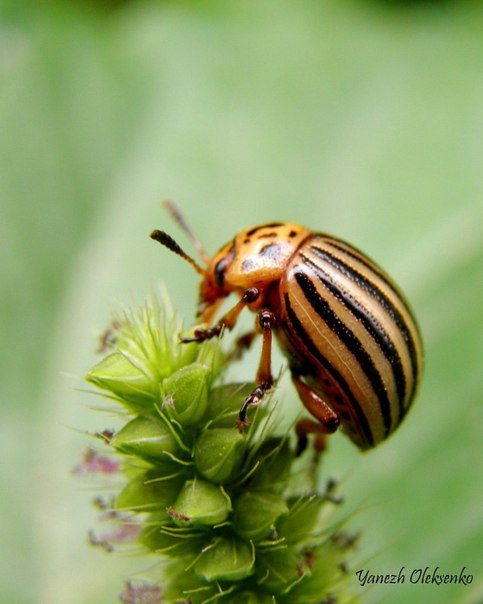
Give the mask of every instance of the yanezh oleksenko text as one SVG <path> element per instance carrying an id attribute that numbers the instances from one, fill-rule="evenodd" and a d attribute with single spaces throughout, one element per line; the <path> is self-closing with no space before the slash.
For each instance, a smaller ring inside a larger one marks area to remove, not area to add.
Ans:
<path id="1" fill-rule="evenodd" d="M 361 586 L 375 584 L 401 584 L 405 583 L 407 578 L 409 583 L 416 584 L 431 584 L 435 585 L 454 584 L 470 585 L 473 580 L 473 575 L 468 572 L 466 567 L 463 567 L 459 573 L 443 573 L 438 565 L 432 569 L 430 567 L 409 569 L 408 571 L 403 565 L 397 573 L 377 574 L 372 572 L 368 569 L 361 569 L 355 572 L 355 574 Z"/>

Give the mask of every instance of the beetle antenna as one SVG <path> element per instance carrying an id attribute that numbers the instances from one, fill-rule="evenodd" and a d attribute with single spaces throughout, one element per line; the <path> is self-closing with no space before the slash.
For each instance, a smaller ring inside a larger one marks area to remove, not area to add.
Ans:
<path id="1" fill-rule="evenodd" d="M 150 237 L 180 256 L 190 263 L 200 275 L 205 276 L 206 272 L 195 260 L 186 253 L 172 237 L 165 232 L 160 230 L 154 230 L 150 235 Z"/>
<path id="2" fill-rule="evenodd" d="M 164 208 L 165 207 L 175 221 L 188 236 L 194 245 L 203 261 L 209 265 L 210 257 L 199 239 L 191 229 L 178 206 L 170 199 L 167 199 L 163 201 Z"/>

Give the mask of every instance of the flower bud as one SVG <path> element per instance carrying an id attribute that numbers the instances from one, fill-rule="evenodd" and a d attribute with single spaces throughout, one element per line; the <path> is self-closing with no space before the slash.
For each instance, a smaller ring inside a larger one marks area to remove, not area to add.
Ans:
<path id="1" fill-rule="evenodd" d="M 164 511 L 175 500 L 180 488 L 179 480 L 156 480 L 156 477 L 149 472 L 146 472 L 131 479 L 125 486 L 119 494 L 116 500 L 116 508 L 140 512 L 152 511 L 157 510 Z"/>
<path id="2" fill-rule="evenodd" d="M 196 573 L 207 581 L 237 581 L 245 578 L 254 572 L 254 566 L 255 556 L 253 546 L 238 539 L 223 539 L 216 540 L 212 546 L 205 549 L 195 565 L 194 569 Z"/>
<path id="3" fill-rule="evenodd" d="M 267 591 L 280 592 L 285 593 L 289 590 L 290 586 L 300 580 L 301 574 L 299 569 L 300 555 L 292 548 L 284 547 L 286 548 L 268 549 L 260 553 L 257 557 L 257 578 L 259 582 L 263 582 L 263 586 Z M 289 597 L 286 602 L 293 602 Z"/>
<path id="4" fill-rule="evenodd" d="M 304 604 L 311 602 L 329 601 L 329 593 L 333 596 L 337 602 L 358 602 L 356 595 L 343 581 L 347 581 L 347 570 L 344 570 L 345 563 L 337 549 L 329 539 L 323 545 L 313 549 L 307 549 L 301 552 L 297 565 L 299 575 L 306 575 L 311 580 L 298 581 L 289 592 L 290 604 Z M 338 593 L 341 589 L 346 594 Z"/>
<path id="5" fill-rule="evenodd" d="M 86 376 L 86 380 L 96 386 L 113 394 L 129 407 L 139 408 L 140 406 L 144 407 L 153 402 L 157 395 L 154 389 L 155 385 L 151 376 L 143 371 L 133 359 L 132 363 L 127 356 L 116 351 L 103 358 L 100 362 L 96 364 Z"/>
<path id="6" fill-rule="evenodd" d="M 139 416 L 126 424 L 112 439 L 110 444 L 119 451 L 126 454 L 135 455 L 145 459 L 161 459 L 166 458 L 166 453 L 170 453 L 175 454 L 178 450 L 178 444 L 171 430 L 165 423 L 154 417 L 149 417 Z"/>
<path id="7" fill-rule="evenodd" d="M 238 535 L 247 540 L 258 541 L 269 536 L 274 529 L 275 523 L 280 516 L 288 513 L 288 508 L 283 497 L 270 492 L 256 491 L 247 491 L 240 496 L 234 503 L 234 509 L 233 526 Z"/>
<path id="8" fill-rule="evenodd" d="M 181 368 L 163 381 L 163 390 L 167 401 L 166 408 L 170 416 L 178 421 L 184 426 L 192 426 L 199 422 L 206 410 L 208 397 L 208 384 L 211 371 L 209 367 L 199 363 L 192 363 L 192 364 Z"/>
<path id="9" fill-rule="evenodd" d="M 194 456 L 195 464 L 198 470 L 203 477 L 216 483 L 226 482 L 235 477 L 243 461 L 246 444 L 246 437 L 238 432 L 235 428 L 217 428 L 213 429 L 206 429 L 197 439 L 194 450 Z"/>
<path id="10" fill-rule="evenodd" d="M 291 467 L 294 457 L 287 440 L 276 437 L 273 437 L 266 440 L 259 449 L 253 463 L 258 465 L 250 480 L 250 488 L 262 488 L 265 490 L 270 490 L 276 493 L 281 493 L 286 489 L 289 479 L 291 471 Z"/>
<path id="11" fill-rule="evenodd" d="M 317 495 L 311 495 L 289 501 L 290 511 L 285 517 L 281 518 L 277 524 L 277 531 L 280 536 L 285 538 L 288 543 L 293 544 L 303 543 L 309 535 L 315 531 L 320 520 L 321 512 L 322 508 L 326 502 L 326 499 Z"/>
<path id="12" fill-rule="evenodd" d="M 148 521 L 139 538 L 140 543 L 150 550 L 169 557 L 174 558 L 189 556 L 196 558 L 200 551 L 205 545 L 204 535 L 190 534 L 183 529 L 176 528 L 175 530 L 169 531 L 163 530 L 166 524 L 166 513 L 159 515 L 151 516 Z"/>
<path id="13" fill-rule="evenodd" d="M 193 479 L 185 482 L 174 504 L 168 511 L 174 522 L 180 526 L 195 525 L 206 525 L 211 526 L 223 522 L 228 516 L 231 510 L 231 502 L 228 496 L 222 488 L 200 479 Z"/>

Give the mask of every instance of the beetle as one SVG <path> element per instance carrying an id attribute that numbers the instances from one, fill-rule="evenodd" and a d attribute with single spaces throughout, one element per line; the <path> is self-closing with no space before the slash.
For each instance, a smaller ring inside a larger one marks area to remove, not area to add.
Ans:
<path id="1" fill-rule="evenodd" d="M 274 382 L 271 371 L 272 335 L 276 337 L 288 361 L 292 380 L 303 404 L 316 421 L 302 418 L 297 425 L 300 452 L 306 446 L 308 434 L 316 434 L 315 448 L 324 449 L 325 436 L 340 428 L 360 450 L 370 449 L 381 443 L 397 429 L 414 400 L 422 374 L 423 352 L 420 332 L 412 310 L 399 288 L 377 264 L 349 243 L 328 234 L 314 232 L 309 228 L 289 222 L 270 222 L 243 230 L 211 257 L 207 254 L 179 211 L 171 202 L 166 202 L 167 208 L 195 245 L 206 267 L 202 267 L 191 257 L 165 231 L 153 230 L 151 237 L 189 262 L 201 276 L 197 316 L 207 327 L 196 327 L 192 337 L 181 340 L 200 342 L 221 335 L 225 329 L 231 330 L 245 307 L 256 313 L 256 329 L 263 335 L 262 350 L 253 390 L 240 409 L 238 426 L 248 425 L 247 408 L 259 404 Z M 215 323 L 214 318 L 222 301 L 232 293 L 238 296 L 236 304 Z"/>

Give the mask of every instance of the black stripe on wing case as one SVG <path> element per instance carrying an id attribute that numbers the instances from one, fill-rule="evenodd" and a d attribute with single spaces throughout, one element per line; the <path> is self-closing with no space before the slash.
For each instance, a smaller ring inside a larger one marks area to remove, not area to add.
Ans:
<path id="1" fill-rule="evenodd" d="M 303 254 L 301 254 L 304 261 L 316 274 L 319 280 L 337 300 L 341 302 L 350 313 L 361 322 L 367 332 L 377 344 L 382 354 L 392 367 L 397 392 L 400 406 L 400 417 L 403 413 L 404 403 L 406 392 L 406 377 L 404 372 L 400 355 L 396 347 L 379 321 L 369 312 L 367 308 L 351 295 L 336 283 L 331 275 Z"/>
<path id="2" fill-rule="evenodd" d="M 309 248 L 315 255 L 328 263 L 358 285 L 379 303 L 394 321 L 407 345 L 413 374 L 413 381 L 411 393 L 411 399 L 414 394 L 417 382 L 419 371 L 419 366 L 418 357 L 414 340 L 412 335 L 403 316 L 386 295 L 371 281 L 361 273 L 334 255 L 313 245 Z M 368 268 L 372 270 L 370 264 Z"/>
<path id="3" fill-rule="evenodd" d="M 351 390 L 347 382 L 337 369 L 330 363 L 318 348 L 305 330 L 293 309 L 290 302 L 287 292 L 284 297 L 285 305 L 289 321 L 291 323 L 292 329 L 302 341 L 312 355 L 331 376 L 341 389 L 349 401 L 357 417 L 358 425 L 362 431 L 365 440 L 370 447 L 374 446 L 374 438 L 366 416 L 357 399 Z"/>
<path id="4" fill-rule="evenodd" d="M 333 311 L 327 301 L 322 298 L 311 279 L 308 275 L 302 272 L 296 272 L 295 278 L 305 297 L 314 311 L 327 326 L 353 355 L 362 369 L 379 401 L 385 431 L 385 435 L 389 434 L 391 427 L 391 406 L 386 388 L 380 374 L 373 361 L 361 342 L 347 326 Z"/>

